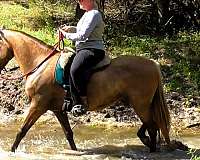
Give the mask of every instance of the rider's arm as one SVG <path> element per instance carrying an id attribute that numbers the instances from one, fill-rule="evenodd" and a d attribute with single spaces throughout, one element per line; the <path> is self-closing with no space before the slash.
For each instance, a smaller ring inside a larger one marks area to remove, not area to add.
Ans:
<path id="1" fill-rule="evenodd" d="M 83 41 L 87 40 L 87 39 L 90 35 L 90 34 L 96 26 L 100 20 L 101 16 L 101 15 L 97 13 L 99 12 L 90 12 L 92 13 L 88 14 L 87 15 L 83 20 L 79 20 L 84 22 L 80 25 L 82 26 L 77 26 L 77 32 L 75 33 L 67 33 L 62 31 L 62 32 L 65 37 L 66 38 L 73 41 Z"/>

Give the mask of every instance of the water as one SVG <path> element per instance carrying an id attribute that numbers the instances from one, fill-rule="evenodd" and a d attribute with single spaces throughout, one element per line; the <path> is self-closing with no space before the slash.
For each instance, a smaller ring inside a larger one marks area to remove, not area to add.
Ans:
<path id="1" fill-rule="evenodd" d="M 148 148 L 144 147 L 136 136 L 137 129 L 129 128 L 103 127 L 91 126 L 77 125 L 74 129 L 74 134 L 75 142 L 79 151 L 71 151 L 69 147 L 68 143 L 65 138 L 64 134 L 59 124 L 53 117 L 49 118 L 40 120 L 33 126 L 25 137 L 21 142 L 15 154 L 9 151 L 13 143 L 16 135 L 20 128 L 22 124 L 22 120 L 14 120 L 10 122 L 5 122 L 0 125 L 0 159 L 7 160 L 44 160 L 48 159 L 57 160 L 71 160 L 69 159 L 76 160 L 116 160 L 123 159 L 121 160 L 130 159 L 186 159 L 190 159 L 191 155 L 183 151 L 178 150 L 174 151 L 168 151 L 162 148 L 161 151 L 156 153 L 149 153 Z M 195 136 L 187 133 L 180 137 L 181 141 L 185 143 L 190 147 L 195 148 L 200 148 L 200 134 Z"/>

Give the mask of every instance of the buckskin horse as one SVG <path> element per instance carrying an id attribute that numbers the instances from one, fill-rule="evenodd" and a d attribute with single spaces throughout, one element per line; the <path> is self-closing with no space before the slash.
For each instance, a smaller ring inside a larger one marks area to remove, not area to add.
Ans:
<path id="1" fill-rule="evenodd" d="M 166 143 L 170 145 L 169 131 L 170 127 L 170 117 L 163 93 L 163 88 L 161 82 L 161 74 L 159 66 L 156 62 L 145 58 L 134 56 L 121 56 L 112 60 L 111 64 L 103 70 L 93 73 L 87 86 L 88 110 L 93 111 L 102 109 L 119 99 L 125 101 L 127 105 L 132 107 L 143 123 L 137 134 L 143 144 L 149 147 L 151 152 L 156 151 L 156 138 L 158 131 L 161 131 Z M 73 137 L 73 133 L 68 120 L 68 116 L 66 112 L 62 112 L 62 108 L 64 97 L 64 90 L 55 81 L 54 73 L 57 60 L 60 54 L 61 53 L 51 46 L 46 44 L 40 40 L 20 31 L 10 30 L 0 30 L 0 72 L 14 56 L 19 66 L 21 71 L 26 77 L 25 91 L 30 100 L 30 110 L 17 136 L 11 149 L 14 152 L 17 148 L 20 142 L 32 126 L 38 119 L 42 115 L 49 110 L 53 112 L 62 126 L 66 137 L 72 150 L 77 150 Z M 145 134 L 146 130 L 148 131 L 148 135 Z M 52 52 L 51 56 L 48 55 Z"/>

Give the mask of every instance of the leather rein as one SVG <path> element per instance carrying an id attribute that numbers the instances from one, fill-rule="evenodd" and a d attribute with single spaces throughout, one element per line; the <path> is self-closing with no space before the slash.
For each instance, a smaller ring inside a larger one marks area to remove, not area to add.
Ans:
<path id="1" fill-rule="evenodd" d="M 62 33 L 59 31 L 59 41 L 54 45 L 52 49 L 44 60 L 40 62 L 37 66 L 30 71 L 22 75 L 23 76 L 9 78 L 7 77 L 2 76 L 1 75 L 0 80 L 14 80 L 21 79 L 25 77 L 27 78 L 28 76 L 32 74 L 46 61 L 56 53 L 55 51 L 56 51 L 58 47 L 61 52 L 64 48 L 64 42 L 63 38 L 64 38 Z"/>

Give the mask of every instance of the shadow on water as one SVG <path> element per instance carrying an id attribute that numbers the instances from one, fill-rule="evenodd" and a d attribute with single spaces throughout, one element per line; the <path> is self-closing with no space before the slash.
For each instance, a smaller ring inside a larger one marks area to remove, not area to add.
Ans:
<path id="1" fill-rule="evenodd" d="M 168 150 L 164 147 L 161 148 L 161 150 L 155 153 L 149 153 L 148 148 L 145 147 L 140 145 L 127 145 L 123 146 L 109 145 L 104 145 L 102 146 L 89 149 L 82 149 L 84 150 L 79 149 L 79 151 L 66 151 L 65 153 L 66 155 L 83 156 L 87 156 L 89 157 L 90 155 L 97 156 L 100 158 L 104 158 L 108 157 L 112 159 L 124 159 L 128 158 L 135 159 L 144 159 L 163 160 L 170 160 L 174 159 L 178 160 L 187 159 L 191 159 L 191 157 L 198 156 L 200 156 L 200 148 L 192 152 L 194 153 L 191 153 L 184 151 L 179 150 L 171 151 Z"/>

